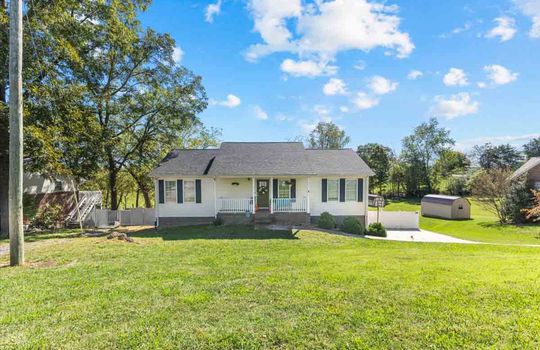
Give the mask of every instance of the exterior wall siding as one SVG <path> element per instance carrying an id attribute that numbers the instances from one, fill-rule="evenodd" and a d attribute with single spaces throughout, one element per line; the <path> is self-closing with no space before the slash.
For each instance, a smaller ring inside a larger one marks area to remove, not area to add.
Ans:
<path id="1" fill-rule="evenodd" d="M 178 179 L 188 180 L 193 179 L 201 179 L 202 197 L 202 203 L 179 203 L 175 202 L 159 203 L 158 179 L 155 180 L 156 194 L 156 215 L 159 219 L 159 226 L 175 224 L 188 225 L 198 222 L 205 223 L 211 223 L 216 215 L 216 198 L 223 198 L 252 198 L 252 181 L 250 177 L 238 178 L 217 178 L 214 182 L 214 178 L 202 177 L 197 178 L 181 177 L 177 178 L 169 177 L 162 180 L 174 181 Z M 334 177 L 326 176 L 308 177 L 293 177 L 289 176 L 273 177 L 265 177 L 260 176 L 256 178 L 273 179 L 296 179 L 296 198 L 301 199 L 308 197 L 308 181 L 310 186 L 309 197 L 309 203 L 310 213 L 274 213 L 272 218 L 278 223 L 299 225 L 317 222 L 320 214 L 326 211 L 335 216 L 339 224 L 347 217 L 355 217 L 365 224 L 367 215 L 368 191 L 368 177 L 364 177 L 363 201 L 349 201 L 345 202 L 335 201 L 322 202 L 322 179 L 336 179 L 343 178 L 356 180 L 360 177 Z M 235 222 L 243 216 L 242 222 L 253 221 L 244 214 L 226 216 L 219 214 L 229 222 Z M 239 183 L 233 186 L 232 183 Z"/>
<path id="2" fill-rule="evenodd" d="M 367 212 L 367 178 L 364 178 L 364 198 L 362 202 L 354 201 L 343 202 L 335 201 L 322 202 L 322 178 L 333 179 L 338 179 L 341 177 L 310 177 L 310 199 L 311 215 L 318 217 L 322 213 L 326 211 L 335 216 L 350 216 L 365 217 Z M 360 177 L 344 177 L 348 179 L 356 180 Z"/>
<path id="3" fill-rule="evenodd" d="M 197 217 L 206 218 L 210 217 L 215 218 L 214 180 L 211 178 L 180 178 L 178 179 L 189 180 L 201 179 L 201 186 L 202 192 L 201 203 L 181 203 L 173 202 L 159 203 L 158 192 L 158 181 L 156 180 L 156 214 L 160 219 L 160 226 L 161 224 L 161 218 L 176 218 L 174 217 L 184 218 Z M 178 178 L 166 178 L 162 180 L 176 181 Z"/>

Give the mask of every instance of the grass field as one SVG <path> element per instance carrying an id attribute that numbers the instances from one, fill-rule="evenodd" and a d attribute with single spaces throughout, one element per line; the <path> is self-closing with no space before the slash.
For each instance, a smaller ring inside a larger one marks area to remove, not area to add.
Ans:
<path id="1" fill-rule="evenodd" d="M 420 224 L 421 228 L 435 232 L 446 234 L 459 238 L 481 242 L 511 244 L 536 244 L 540 245 L 540 224 L 522 225 L 500 225 L 496 216 L 488 211 L 473 200 L 471 202 L 471 220 L 461 220 L 459 221 L 420 217 Z M 384 210 L 391 211 L 420 211 L 420 199 L 406 199 L 398 201 L 389 201 Z"/>
<path id="2" fill-rule="evenodd" d="M 204 227 L 151 231 L 134 234 L 136 243 L 79 237 L 69 234 L 69 238 L 37 240 L 27 245 L 28 266 L 14 268 L 0 267 L 0 349 L 256 349 L 260 348 L 305 349 L 404 349 L 507 348 L 534 349 L 540 346 L 540 249 L 528 247 L 405 243 L 352 238 L 311 231 L 289 232 L 256 231 L 241 227 Z M 7 256 L 2 255 L 0 264 L 7 264 Z"/>

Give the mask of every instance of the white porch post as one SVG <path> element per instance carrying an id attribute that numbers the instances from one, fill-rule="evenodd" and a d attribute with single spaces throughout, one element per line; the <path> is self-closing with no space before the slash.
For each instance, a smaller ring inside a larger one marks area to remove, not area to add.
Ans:
<path id="1" fill-rule="evenodd" d="M 269 205 L 270 213 L 273 213 L 273 178 L 270 178 L 269 189 Z"/>
<path id="2" fill-rule="evenodd" d="M 310 177 L 307 177 L 307 212 L 309 215 L 310 211 Z"/>
<path id="3" fill-rule="evenodd" d="M 256 194 L 255 196 L 256 190 L 256 186 L 255 181 L 256 183 L 255 177 L 253 177 L 251 178 L 252 184 L 252 213 L 255 214 L 256 210 Z"/>
<path id="4" fill-rule="evenodd" d="M 218 212 L 219 208 L 218 210 L 217 195 L 217 182 L 215 177 L 213 180 L 214 193 L 214 197 L 215 213 L 215 218 L 217 218 Z"/>
<path id="5" fill-rule="evenodd" d="M 363 199 L 364 205 L 365 225 L 366 229 L 369 224 L 369 222 L 368 215 L 369 217 L 368 209 L 369 181 L 369 176 L 366 176 L 364 182 L 364 189 L 363 193 L 364 197 Z"/>

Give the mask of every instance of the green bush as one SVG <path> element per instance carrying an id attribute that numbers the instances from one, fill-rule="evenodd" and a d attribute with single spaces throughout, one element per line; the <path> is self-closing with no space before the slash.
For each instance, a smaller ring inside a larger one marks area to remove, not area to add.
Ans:
<path id="1" fill-rule="evenodd" d="M 53 205 L 46 204 L 38 209 L 36 214 L 31 222 L 31 226 L 35 228 L 42 229 L 51 229 L 56 227 L 62 224 L 64 219 L 61 206 L 57 204 Z"/>
<path id="2" fill-rule="evenodd" d="M 213 224 L 215 226 L 220 226 L 224 224 L 223 219 L 219 216 L 214 219 Z"/>
<path id="3" fill-rule="evenodd" d="M 331 214 L 327 212 L 323 212 L 320 217 L 317 223 L 318 227 L 326 229 L 334 229 L 336 226 L 336 222 L 334 218 Z"/>
<path id="4" fill-rule="evenodd" d="M 525 179 L 520 179 L 511 183 L 506 194 L 503 202 L 501 211 L 503 215 L 507 220 L 509 222 L 516 224 L 521 224 L 527 221 L 526 220 L 523 210 L 531 207 L 533 200 L 532 193 Z"/>
<path id="5" fill-rule="evenodd" d="M 385 237 L 387 236 L 386 230 L 382 224 L 383 223 L 373 223 L 369 225 L 367 230 L 367 234 L 372 236 Z"/>
<path id="6" fill-rule="evenodd" d="M 343 221 L 342 230 L 345 232 L 360 235 L 364 233 L 364 229 L 362 225 L 359 220 L 353 217 L 348 217 Z"/>

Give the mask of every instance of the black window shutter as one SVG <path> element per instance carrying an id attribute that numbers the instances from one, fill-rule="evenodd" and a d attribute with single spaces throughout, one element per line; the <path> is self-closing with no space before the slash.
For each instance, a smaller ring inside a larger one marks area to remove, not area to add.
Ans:
<path id="1" fill-rule="evenodd" d="M 357 197 L 358 202 L 363 202 L 363 197 L 364 191 L 363 187 L 364 181 L 363 179 L 358 179 L 357 192 L 358 190 L 358 199 Z"/>
<path id="2" fill-rule="evenodd" d="M 345 179 L 340 179 L 339 184 L 339 196 L 340 202 L 345 202 Z"/>
<path id="3" fill-rule="evenodd" d="M 183 203 L 183 180 L 177 180 L 177 203 Z"/>
<path id="4" fill-rule="evenodd" d="M 201 181 L 202 180 L 198 179 L 195 181 L 196 193 L 196 203 L 202 203 L 202 190 Z"/>
<path id="5" fill-rule="evenodd" d="M 327 202 L 327 179 L 322 179 L 322 187 L 321 185 L 322 191 L 322 202 Z"/>
<path id="6" fill-rule="evenodd" d="M 292 179 L 290 180 L 291 182 L 291 198 L 296 198 L 296 179 Z"/>
<path id="7" fill-rule="evenodd" d="M 158 200 L 160 204 L 163 204 L 165 202 L 164 197 L 165 199 L 164 192 L 164 180 L 158 180 Z"/>
<path id="8" fill-rule="evenodd" d="M 277 179 L 273 179 L 273 198 L 278 198 L 278 181 Z"/>

